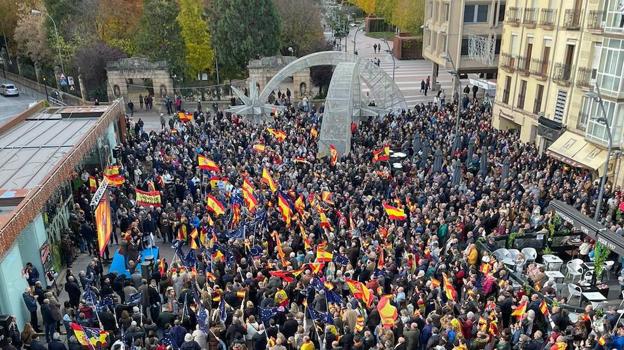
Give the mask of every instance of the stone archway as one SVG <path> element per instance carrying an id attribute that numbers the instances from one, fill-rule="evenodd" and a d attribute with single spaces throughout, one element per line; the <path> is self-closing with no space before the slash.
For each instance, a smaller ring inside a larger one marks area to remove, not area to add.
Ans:
<path id="1" fill-rule="evenodd" d="M 165 61 L 158 61 L 154 62 L 142 57 L 131 57 L 108 63 L 106 67 L 107 75 L 107 92 L 110 100 L 120 97 L 129 100 L 128 81 L 142 81 L 145 79 L 151 79 L 155 98 L 162 98 L 168 95 L 172 97 L 173 91 L 173 80 L 170 76 L 167 65 Z"/>

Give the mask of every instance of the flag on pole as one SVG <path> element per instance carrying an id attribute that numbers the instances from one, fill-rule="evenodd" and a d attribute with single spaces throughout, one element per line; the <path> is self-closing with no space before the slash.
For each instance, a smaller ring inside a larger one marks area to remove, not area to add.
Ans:
<path id="1" fill-rule="evenodd" d="M 219 216 L 224 214 L 225 212 L 225 208 L 222 203 L 213 196 L 211 195 L 207 195 L 207 208 L 216 215 Z"/>
<path id="2" fill-rule="evenodd" d="M 515 316 L 518 318 L 522 318 L 523 316 L 526 312 L 528 305 L 528 300 L 525 300 L 519 304 L 510 315 Z"/>
<path id="3" fill-rule="evenodd" d="M 105 174 L 104 176 L 108 182 L 110 186 L 117 187 L 118 187 L 124 184 L 125 180 L 124 176 L 118 174 L 116 175 L 107 175 Z"/>
<path id="4" fill-rule="evenodd" d="M 243 193 L 243 198 L 249 210 L 249 211 L 253 212 L 257 206 L 258 205 L 258 201 L 254 196 L 252 191 L 248 191 L 244 187 L 242 191 Z"/>
<path id="5" fill-rule="evenodd" d="M 180 121 L 184 123 L 189 122 L 193 120 L 193 114 L 191 113 L 178 112 L 178 116 L 180 120 Z"/>
<path id="6" fill-rule="evenodd" d="M 120 173 L 120 166 L 116 165 L 110 165 L 105 168 L 103 172 L 104 176 L 112 176 L 119 175 Z"/>
<path id="7" fill-rule="evenodd" d="M 159 191 L 143 191 L 136 188 L 136 203 L 138 206 L 149 207 L 151 206 L 156 207 L 161 207 L 161 197 Z"/>
<path id="8" fill-rule="evenodd" d="M 545 300 L 542 300 L 540 304 L 540 310 L 544 316 L 548 316 L 549 314 L 549 308 Z"/>
<path id="9" fill-rule="evenodd" d="M 196 228 L 194 228 L 191 233 L 190 235 L 191 239 L 190 246 L 191 249 L 199 249 L 197 241 L 198 236 L 198 232 Z"/>
<path id="10" fill-rule="evenodd" d="M 395 321 L 398 317 L 398 312 L 395 306 L 391 305 L 390 301 L 392 297 L 390 294 L 382 296 L 377 305 L 377 309 L 381 318 L 381 322 L 384 328 L 391 328 L 395 325 Z"/>
<path id="11" fill-rule="evenodd" d="M 107 245 L 110 240 L 112 232 L 113 226 L 112 224 L 111 209 L 108 193 L 105 193 L 100 200 L 96 208 L 95 212 L 96 228 L 98 241 L 98 245 L 100 256 L 103 256 Z"/>
<path id="12" fill-rule="evenodd" d="M 354 280 L 350 279 L 346 279 L 346 283 L 354 297 L 363 301 L 368 308 L 371 305 L 373 298 L 372 294 L 368 288 L 361 282 Z"/>
<path id="13" fill-rule="evenodd" d="M 373 153 L 373 162 L 389 161 L 390 150 L 389 146 L 384 146 L 384 147 L 378 150 L 374 150 Z"/>
<path id="14" fill-rule="evenodd" d="M 289 226 L 290 228 L 292 214 L 292 210 L 288 201 L 282 194 L 283 193 L 279 193 L 278 196 L 278 208 L 281 213 L 284 220 L 288 228 Z"/>
<path id="15" fill-rule="evenodd" d="M 316 257 L 316 262 L 324 263 L 327 262 L 331 262 L 333 259 L 333 254 L 330 252 L 328 252 L 321 248 L 317 248 Z"/>
<path id="16" fill-rule="evenodd" d="M 277 130 L 272 128 L 268 128 L 267 131 L 279 142 L 283 142 L 286 138 L 287 137 L 286 133 L 282 130 Z"/>
<path id="17" fill-rule="evenodd" d="M 272 192 L 276 192 L 277 188 L 277 186 L 274 181 L 271 177 L 267 169 L 265 168 L 263 168 L 262 178 L 262 182 L 269 186 Z"/>
<path id="18" fill-rule="evenodd" d="M 328 204 L 333 205 L 335 204 L 332 199 L 332 193 L 328 191 L 322 191 L 321 194 L 321 198 L 323 201 L 324 202 Z"/>
<path id="19" fill-rule="evenodd" d="M 209 171 L 218 172 L 220 171 L 220 169 L 216 163 L 212 160 L 202 155 L 198 155 L 198 166 L 200 169 Z"/>
<path id="20" fill-rule="evenodd" d="M 73 331 L 76 338 L 81 345 L 91 348 L 99 347 L 105 345 L 108 337 L 108 332 L 97 328 L 83 327 L 77 323 L 71 322 L 70 326 Z"/>
<path id="21" fill-rule="evenodd" d="M 383 204 L 384 209 L 389 218 L 389 219 L 394 220 L 402 221 L 406 219 L 408 217 L 407 216 L 404 210 L 390 205 L 388 204 Z"/>
<path id="22" fill-rule="evenodd" d="M 443 276 L 444 288 L 447 299 L 455 301 L 457 300 L 457 292 L 452 284 L 446 275 L 447 274 L 443 274 Z"/>

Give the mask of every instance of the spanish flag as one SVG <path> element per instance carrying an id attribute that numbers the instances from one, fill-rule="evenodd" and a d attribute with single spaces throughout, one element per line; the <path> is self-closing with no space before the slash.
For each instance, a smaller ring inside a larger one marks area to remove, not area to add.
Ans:
<path id="1" fill-rule="evenodd" d="M 272 128 L 268 128 L 267 131 L 279 142 L 283 142 L 286 138 L 287 137 L 286 133 L 282 130 L 277 130 Z"/>
<path id="2" fill-rule="evenodd" d="M 253 146 L 253 150 L 259 153 L 261 153 L 265 151 L 266 150 L 266 146 L 263 144 L 256 144 L 254 145 Z"/>
<path id="3" fill-rule="evenodd" d="M 185 122 L 183 123 L 189 122 L 193 120 L 193 114 L 191 113 L 178 112 L 178 116 L 181 122 Z"/>
<path id="4" fill-rule="evenodd" d="M 276 243 L 277 253 L 277 254 L 280 259 L 280 260 L 284 266 L 288 265 L 288 261 L 286 259 L 286 255 L 284 251 L 283 250 L 281 240 L 278 233 L 274 230 L 274 238 Z"/>
<path id="5" fill-rule="evenodd" d="M 547 303 L 546 304 L 545 300 L 542 300 L 540 304 L 540 310 L 544 316 L 548 316 L 549 312 L 549 309 Z"/>
<path id="6" fill-rule="evenodd" d="M 124 184 L 125 180 L 124 176 L 120 175 L 107 175 L 105 174 L 104 176 L 109 184 L 109 185 L 114 187 L 118 187 Z"/>
<path id="7" fill-rule="evenodd" d="M 265 168 L 263 168 L 262 179 L 261 181 L 267 185 L 268 185 L 272 192 L 274 192 L 277 190 L 277 186 L 274 181 L 271 177 L 267 169 Z"/>
<path id="8" fill-rule="evenodd" d="M 317 248 L 316 257 L 316 262 L 323 263 L 329 262 L 333 261 L 333 254 L 330 252 L 328 252 L 321 248 Z"/>
<path id="9" fill-rule="evenodd" d="M 119 175 L 120 173 L 120 166 L 116 165 L 112 165 L 106 167 L 103 172 L 104 176 L 110 176 Z"/>
<path id="10" fill-rule="evenodd" d="M 167 270 L 166 263 L 164 258 L 161 258 L 159 262 L 159 272 L 162 278 L 163 277 L 166 275 Z"/>
<path id="11" fill-rule="evenodd" d="M 440 280 L 437 279 L 433 277 L 430 278 L 431 284 L 431 288 L 434 289 L 440 287 L 441 283 Z"/>
<path id="12" fill-rule="evenodd" d="M 292 214 L 292 210 L 286 198 L 280 193 L 278 195 L 278 207 L 287 226 L 288 227 L 290 227 Z"/>
<path id="13" fill-rule="evenodd" d="M 389 219 L 402 221 L 406 219 L 408 217 L 407 216 L 404 210 L 387 204 L 383 204 L 383 206 L 389 218 Z"/>
<path id="14" fill-rule="evenodd" d="M 96 178 L 92 176 L 89 176 L 89 180 L 88 178 L 90 192 L 94 193 L 95 192 L 97 191 L 98 186 Z"/>
<path id="15" fill-rule="evenodd" d="M 208 158 L 202 155 L 198 155 L 198 165 L 200 169 L 205 170 L 216 172 L 219 172 L 220 170 L 218 166 L 215 162 Z"/>
<path id="16" fill-rule="evenodd" d="M 257 206 L 258 205 L 258 201 L 253 194 L 254 193 L 243 188 L 242 193 L 243 191 L 243 198 L 249 210 L 249 211 L 253 212 Z"/>
<path id="17" fill-rule="evenodd" d="M 216 215 L 219 216 L 224 214 L 225 212 L 225 208 L 222 203 L 218 201 L 215 197 L 211 195 L 207 195 L 207 208 Z"/>
<path id="18" fill-rule="evenodd" d="M 321 196 L 322 201 L 328 204 L 332 205 L 336 204 L 332 201 L 332 193 L 328 191 L 322 191 Z"/>
<path id="19" fill-rule="evenodd" d="M 295 157 L 293 160 L 294 163 L 302 164 L 306 164 L 310 165 L 312 164 L 308 161 L 307 161 L 305 157 Z"/>
<path id="20" fill-rule="evenodd" d="M 305 204 L 303 195 L 299 195 L 299 197 L 295 200 L 294 207 L 295 205 L 295 210 L 301 215 L 303 215 L 305 208 Z"/>
<path id="21" fill-rule="evenodd" d="M 215 282 L 217 279 L 217 278 L 212 272 L 208 271 L 206 271 L 205 276 L 206 274 L 206 279 L 211 282 Z"/>
<path id="22" fill-rule="evenodd" d="M 528 306 L 528 302 L 529 301 L 525 300 L 517 306 L 511 314 L 513 316 L 515 316 L 521 319 L 526 312 Z"/>
<path id="23" fill-rule="evenodd" d="M 389 160 L 390 150 L 389 145 L 388 147 L 387 145 L 382 148 L 378 150 L 374 150 L 373 153 L 373 162 L 387 161 Z"/>
<path id="24" fill-rule="evenodd" d="M 73 331 L 76 338 L 81 345 L 91 348 L 99 348 L 103 346 L 107 343 L 108 332 L 97 328 L 84 327 L 76 323 L 73 322 L 69 324 Z"/>
<path id="25" fill-rule="evenodd" d="M 197 243 L 198 233 L 197 229 L 195 228 L 194 228 L 191 233 L 190 236 L 191 237 L 190 246 L 191 249 L 195 250 L 199 248 Z"/>
<path id="26" fill-rule="evenodd" d="M 159 191 L 149 191 L 149 192 L 136 189 L 136 203 L 138 206 L 149 207 L 149 206 L 160 207 L 161 205 L 161 199 Z"/>
<path id="27" fill-rule="evenodd" d="M 330 164 L 331 166 L 335 166 L 337 162 L 338 154 L 336 149 L 334 145 L 332 145 L 334 144 L 330 145 Z"/>
<path id="28" fill-rule="evenodd" d="M 447 299 L 451 300 L 456 301 L 457 297 L 457 292 L 454 287 L 446 275 L 447 274 L 443 274 L 444 288 Z"/>
<path id="29" fill-rule="evenodd" d="M 364 330 L 365 326 L 365 320 L 364 316 L 360 315 L 358 315 L 356 319 L 355 331 L 358 333 L 362 332 Z"/>
<path id="30" fill-rule="evenodd" d="M 247 192 L 253 193 L 255 189 L 254 188 L 250 180 L 246 177 L 243 179 L 243 183 L 242 188 L 244 191 L 249 191 Z"/>
<path id="31" fill-rule="evenodd" d="M 288 283 L 294 282 L 295 280 L 294 275 L 293 273 L 288 271 L 277 270 L 275 271 L 268 271 L 271 276 L 277 277 L 283 280 Z"/>
<path id="32" fill-rule="evenodd" d="M 231 225 L 232 227 L 236 227 L 239 223 L 241 218 L 241 211 L 240 204 L 236 203 L 235 203 L 233 204 L 232 205 L 232 216 Z"/>
<path id="33" fill-rule="evenodd" d="M 317 138 L 318 134 L 318 132 L 316 128 L 314 127 L 312 127 L 310 131 L 310 134 L 312 138 Z"/>
<path id="34" fill-rule="evenodd" d="M 356 299 L 360 299 L 365 303 L 368 308 L 372 305 L 373 296 L 369 289 L 361 282 L 349 279 L 346 279 L 346 282 L 351 292 Z"/>
<path id="35" fill-rule="evenodd" d="M 332 226 L 329 220 L 325 214 L 325 213 L 321 211 L 319 214 L 320 218 L 320 227 L 330 229 L 331 231 L 332 227 Z"/>
<path id="36" fill-rule="evenodd" d="M 391 305 L 390 301 L 392 297 L 390 294 L 382 296 L 377 305 L 377 309 L 379 313 L 381 320 L 382 326 L 385 328 L 393 328 L 395 321 L 398 317 L 398 312 L 395 306 Z"/>

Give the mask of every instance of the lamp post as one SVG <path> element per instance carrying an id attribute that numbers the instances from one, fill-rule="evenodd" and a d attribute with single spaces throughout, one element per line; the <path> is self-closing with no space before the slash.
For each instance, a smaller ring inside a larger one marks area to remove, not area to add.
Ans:
<path id="1" fill-rule="evenodd" d="M 592 99 L 599 104 L 602 113 L 602 117 L 595 118 L 597 121 L 605 124 L 607 132 L 608 140 L 607 158 L 605 163 L 600 185 L 599 194 L 596 206 L 596 210 L 594 216 L 594 220 L 598 221 L 600 215 L 604 193 L 604 190 L 608 173 L 609 162 L 612 150 L 612 135 L 603 100 L 600 94 L 600 89 L 596 84 L 596 92 L 591 91 L 586 93 L 585 96 Z"/>
<path id="2" fill-rule="evenodd" d="M 357 54 L 356 45 L 356 40 L 358 32 L 364 27 L 362 26 L 358 26 L 355 32 L 353 40 L 353 53 L 356 54 Z"/>
<path id="3" fill-rule="evenodd" d="M 459 79 L 459 75 L 453 60 L 447 51 L 443 56 L 446 61 L 451 63 L 453 71 L 450 71 L 451 75 L 453 75 L 456 82 L 455 87 L 456 85 L 457 91 L 457 96 L 456 116 L 455 131 L 455 136 L 454 145 L 455 149 L 459 148 L 459 130 L 460 108 L 461 84 Z"/>
<path id="4" fill-rule="evenodd" d="M 52 21 L 54 30 L 55 31 L 55 35 L 57 38 L 57 52 L 62 74 L 65 74 L 64 66 L 61 54 L 60 45 L 60 38 L 55 21 L 54 20 L 48 13 L 45 13 L 35 9 L 33 9 L 29 12 L 33 15 L 39 15 L 44 14 Z"/>

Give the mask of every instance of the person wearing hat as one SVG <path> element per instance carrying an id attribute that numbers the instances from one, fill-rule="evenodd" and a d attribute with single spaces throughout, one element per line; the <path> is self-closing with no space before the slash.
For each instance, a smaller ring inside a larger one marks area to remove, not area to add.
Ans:
<path id="1" fill-rule="evenodd" d="M 195 341 L 193 336 L 189 333 L 186 333 L 184 337 L 184 341 L 181 345 L 179 349 L 182 350 L 200 350 L 202 349 L 199 344 Z"/>

